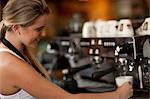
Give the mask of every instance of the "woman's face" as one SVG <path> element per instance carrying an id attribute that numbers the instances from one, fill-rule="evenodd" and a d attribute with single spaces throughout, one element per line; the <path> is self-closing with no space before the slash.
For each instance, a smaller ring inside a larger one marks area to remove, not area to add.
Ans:
<path id="1" fill-rule="evenodd" d="M 19 39 L 21 42 L 23 44 L 27 46 L 34 47 L 36 47 L 38 43 L 43 36 L 45 36 L 45 27 L 48 21 L 48 15 L 44 14 L 44 15 L 38 17 L 35 21 L 31 26 L 24 27 L 20 27 L 19 32 L 20 32 Z"/>

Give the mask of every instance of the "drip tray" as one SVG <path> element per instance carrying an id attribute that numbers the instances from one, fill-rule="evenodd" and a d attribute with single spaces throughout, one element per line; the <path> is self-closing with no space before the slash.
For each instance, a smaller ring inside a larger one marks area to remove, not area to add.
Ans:
<path id="1" fill-rule="evenodd" d="M 101 82 L 92 81 L 85 79 L 87 80 L 83 79 L 79 79 L 81 80 L 77 80 L 78 86 L 78 88 L 83 88 L 90 92 L 105 92 L 112 91 L 116 89 L 116 86 L 112 84 L 109 84 Z"/>

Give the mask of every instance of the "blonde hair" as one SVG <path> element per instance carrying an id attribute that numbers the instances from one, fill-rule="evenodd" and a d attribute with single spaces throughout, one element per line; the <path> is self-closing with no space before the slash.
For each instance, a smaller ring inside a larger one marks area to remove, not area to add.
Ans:
<path id="1" fill-rule="evenodd" d="M 5 7 L 3 8 L 2 15 L 2 21 L 0 23 L 0 41 L 5 37 L 5 33 L 10 30 L 11 26 L 17 24 L 23 26 L 29 26 L 33 24 L 36 19 L 40 16 L 44 14 L 49 14 L 50 12 L 50 11 L 45 1 L 43 0 L 9 0 Z M 25 52 L 26 54 L 29 59 L 32 63 L 33 64 L 39 69 L 41 73 L 43 73 L 46 78 L 49 79 L 48 73 L 47 72 L 43 66 L 41 66 L 41 65 L 33 56 L 26 47 Z"/>

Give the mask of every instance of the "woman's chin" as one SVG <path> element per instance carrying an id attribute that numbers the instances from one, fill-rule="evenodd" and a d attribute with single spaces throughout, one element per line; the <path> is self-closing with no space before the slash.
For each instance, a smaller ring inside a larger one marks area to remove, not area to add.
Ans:
<path id="1" fill-rule="evenodd" d="M 31 42 L 27 44 L 27 46 L 33 48 L 37 48 L 39 44 L 39 41 L 33 41 L 35 42 Z"/>
<path id="2" fill-rule="evenodd" d="M 28 46 L 32 48 L 37 48 L 38 47 L 38 43 L 33 43 Z"/>

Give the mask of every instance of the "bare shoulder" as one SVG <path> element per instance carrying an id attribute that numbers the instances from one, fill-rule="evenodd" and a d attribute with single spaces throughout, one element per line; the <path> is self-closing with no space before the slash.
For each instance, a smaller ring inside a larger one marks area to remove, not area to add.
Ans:
<path id="1" fill-rule="evenodd" d="M 29 84 L 28 82 L 34 81 L 36 78 L 36 80 L 39 79 L 43 79 L 43 77 L 28 63 L 15 56 L 10 53 L 6 52 L 2 52 L 4 53 L 0 53 L 0 69 L 1 75 L 2 73 L 4 77 L 5 75 L 5 79 L 6 77 L 8 82 L 9 80 L 11 84 L 17 87 L 21 88 L 27 85 L 28 86 L 27 84 Z"/>
<path id="2" fill-rule="evenodd" d="M 1 74 L 5 75 L 5 79 L 6 78 L 10 79 L 10 81 L 15 81 L 13 80 L 12 79 L 12 78 L 15 79 L 16 82 L 18 80 L 16 79 L 20 80 L 18 78 L 14 78 L 20 76 L 18 75 L 22 76 L 20 75 L 24 76 L 28 74 L 28 72 L 36 72 L 32 66 L 26 62 L 15 56 L 10 53 L 6 52 L 2 52 L 4 53 L 0 53 L 0 70 Z"/>
<path id="3" fill-rule="evenodd" d="M 20 89 L 23 89 L 34 95 L 35 94 L 31 92 L 35 92 L 34 91 L 38 85 L 36 85 L 40 83 L 37 83 L 45 79 L 44 77 L 43 77 L 37 72 L 36 71 L 30 64 L 11 54 L 12 53 L 4 52 L 2 53 L 0 53 L 0 75 L 1 73 L 0 77 L 6 80 L 3 80 L 3 83 L 9 83 L 9 87 L 10 85 Z"/>
<path id="4" fill-rule="evenodd" d="M 12 62 L 10 61 L 14 61 L 11 59 L 15 56 L 11 55 L 11 53 L 5 52 L 1 52 L 0 55 L 0 68 L 2 69 L 3 68 L 7 68 L 5 67 L 9 65 L 6 65 Z M 15 59 L 15 58 L 14 57 L 14 59 Z"/>
<path id="5" fill-rule="evenodd" d="M 26 66 L 29 65 L 28 63 L 17 57 L 12 54 L 7 52 L 2 52 L 4 53 L 0 53 L 0 68 L 4 70 L 7 69 L 12 70 L 16 70 L 20 68 L 21 68 L 25 67 L 21 65 L 23 64 L 26 64 Z"/>

